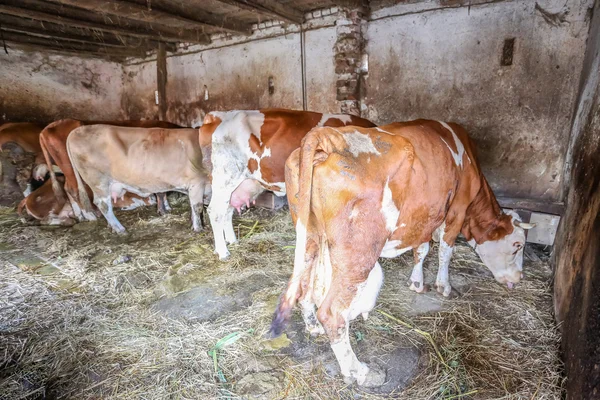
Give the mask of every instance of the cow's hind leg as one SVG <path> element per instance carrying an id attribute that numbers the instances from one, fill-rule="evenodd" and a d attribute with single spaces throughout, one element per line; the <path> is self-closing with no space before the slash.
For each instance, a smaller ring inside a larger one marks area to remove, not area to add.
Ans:
<path id="1" fill-rule="evenodd" d="M 413 250 L 415 264 L 410 278 L 411 282 L 410 289 L 418 293 L 422 293 L 424 289 L 423 262 L 429 251 L 430 247 L 429 242 L 421 244 L 416 250 Z"/>
<path id="2" fill-rule="evenodd" d="M 234 210 L 230 207 L 228 211 L 227 218 L 224 227 L 224 231 L 225 239 L 228 244 L 232 244 L 237 242 L 237 240 L 233 225 L 233 216 Z"/>
<path id="3" fill-rule="evenodd" d="M 168 201 L 167 197 L 167 193 L 156 193 L 157 209 L 159 215 L 163 216 L 172 211 L 172 209 L 169 204 Z"/>
<path id="4" fill-rule="evenodd" d="M 383 275 L 380 265 L 376 262 L 366 279 L 360 283 L 348 279 L 348 274 L 337 273 L 333 278 L 326 297 L 317 314 L 319 319 L 323 325 L 330 340 L 331 347 L 339 364 L 343 376 L 348 383 L 355 379 L 359 385 L 370 387 L 383 385 L 385 378 L 385 373 L 376 368 L 371 368 L 359 361 L 352 349 L 349 338 L 349 322 L 358 315 L 367 313 L 374 307 L 377 296 L 383 280 Z M 339 271 L 350 271 L 342 267 Z"/>
<path id="5" fill-rule="evenodd" d="M 309 239 L 307 242 L 305 256 L 305 270 L 302 276 L 300 285 L 301 289 L 301 293 L 299 303 L 301 307 L 302 314 L 308 333 L 314 336 L 324 334 L 325 330 L 319 321 L 317 317 L 314 295 L 315 286 L 315 279 L 317 272 L 317 268 L 322 267 L 324 261 L 323 257 L 329 257 L 328 252 L 324 253 L 324 246 L 328 246 L 326 242 L 322 244 L 320 249 L 314 240 Z"/>
<path id="6" fill-rule="evenodd" d="M 204 228 L 204 204 L 203 200 L 204 194 L 204 185 L 203 184 L 199 185 L 195 185 L 190 188 L 188 193 L 190 202 L 192 219 L 193 230 L 196 232 L 201 232 Z"/>
<path id="7" fill-rule="evenodd" d="M 112 202 L 110 196 L 102 196 L 94 192 L 94 202 L 109 224 L 114 231 L 119 234 L 123 234 L 127 231 L 125 229 L 115 216 L 113 210 Z"/>

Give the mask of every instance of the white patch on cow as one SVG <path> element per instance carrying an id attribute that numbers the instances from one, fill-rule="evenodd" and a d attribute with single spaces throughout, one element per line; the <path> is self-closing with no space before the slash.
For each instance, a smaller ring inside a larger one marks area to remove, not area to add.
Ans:
<path id="1" fill-rule="evenodd" d="M 30 195 L 32 191 L 32 187 L 31 183 L 27 183 L 26 189 L 24 190 L 23 195 L 25 197 L 29 196 L 29 193 Z"/>
<path id="2" fill-rule="evenodd" d="M 446 297 L 450 296 L 451 290 L 451 286 L 449 280 L 449 265 L 453 250 L 452 246 L 448 245 L 444 239 L 445 231 L 445 221 L 439 228 L 439 237 L 440 241 L 439 248 L 439 263 L 437 276 L 436 280 L 436 284 L 438 292 L 442 293 Z"/>
<path id="3" fill-rule="evenodd" d="M 247 178 L 252 178 L 264 183 L 260 172 L 260 158 L 250 149 L 249 142 L 251 134 L 260 140 L 260 133 L 265 117 L 261 111 L 228 111 L 210 113 L 222 121 L 212 134 L 212 150 L 211 154 L 212 170 L 212 196 L 208 210 L 215 242 L 215 249 L 221 259 L 227 258 L 229 254 L 225 241 L 235 241 L 235 234 L 231 223 L 233 209 L 229 203 L 233 191 Z M 259 164 L 259 168 L 252 175 L 247 167 L 249 159 L 255 159 Z"/>
<path id="4" fill-rule="evenodd" d="M 375 127 L 376 130 L 380 132 L 385 133 L 389 135 L 395 135 L 390 132 L 385 130 L 384 130 L 379 127 Z"/>
<path id="5" fill-rule="evenodd" d="M 458 152 L 455 153 L 447 142 L 442 138 L 441 138 L 449 149 L 454 159 L 456 165 L 462 167 L 462 162 L 463 156 L 465 151 L 464 146 L 451 127 L 446 123 L 442 121 L 438 121 L 444 128 L 451 132 Z"/>
<path id="6" fill-rule="evenodd" d="M 266 146 L 263 152 L 263 153 L 260 158 L 262 159 L 267 157 L 271 157 L 271 149 L 267 147 Z"/>
<path id="7" fill-rule="evenodd" d="M 523 263 L 523 252 L 525 241 L 525 233 L 524 229 L 514 224 L 514 221 L 520 221 L 518 214 L 513 211 L 508 211 L 507 214 L 511 216 L 514 229 L 512 233 L 494 241 L 489 240 L 473 246 L 487 268 L 491 271 L 498 282 L 508 284 L 509 287 L 518 282 L 522 279 Z"/>
<path id="8" fill-rule="evenodd" d="M 321 119 L 316 126 L 317 127 L 323 127 L 328 120 L 333 119 L 337 119 L 341 121 L 344 125 L 351 124 L 352 120 L 350 115 L 342 114 L 322 114 L 322 118 Z"/>
<path id="9" fill-rule="evenodd" d="M 401 240 L 388 240 L 385 244 L 379 257 L 390 258 L 394 258 L 410 250 L 412 247 L 408 247 L 397 249 L 401 244 Z"/>
<path id="10" fill-rule="evenodd" d="M 342 374 L 345 378 L 350 379 L 354 378 L 360 386 L 365 382 L 369 369 L 366 365 L 360 362 L 357 358 L 351 347 L 348 335 L 348 325 L 345 329 L 345 333 L 339 341 L 335 343 L 331 343 L 331 347 L 338 362 Z"/>
<path id="11" fill-rule="evenodd" d="M 414 265 L 412 273 L 410 278 L 411 282 L 410 289 L 418 293 L 423 293 L 424 289 L 423 262 L 429 251 L 430 247 L 429 242 L 420 244 L 416 251 L 417 257 L 417 263 Z"/>
<path id="12" fill-rule="evenodd" d="M 377 298 L 384 280 L 383 272 L 380 264 L 376 262 L 367 279 L 358 285 L 357 291 L 348 311 L 348 315 L 349 321 L 354 320 L 358 315 L 362 315 L 365 320 L 368 318 L 368 313 L 375 307 Z"/>
<path id="13" fill-rule="evenodd" d="M 122 207 L 119 209 L 127 211 L 129 210 L 133 210 L 140 207 L 148 205 L 155 204 L 155 201 L 151 198 L 148 203 L 144 200 L 138 197 L 132 197 L 131 200 L 131 204 L 125 207 Z"/>
<path id="14" fill-rule="evenodd" d="M 306 228 L 302 222 L 299 219 L 296 224 L 296 242 L 293 273 L 288 291 L 285 294 L 286 301 L 291 301 L 291 299 L 296 299 L 298 289 L 300 284 L 300 280 L 306 268 L 305 258 L 307 239 L 307 232 Z"/>
<path id="15" fill-rule="evenodd" d="M 330 287 L 331 286 L 333 269 L 330 256 L 328 242 L 323 238 L 320 244 L 319 251 L 320 251 L 315 273 L 314 280 L 313 299 L 318 308 L 320 307 L 325 298 Z"/>
<path id="16" fill-rule="evenodd" d="M 384 188 L 382 201 L 381 206 L 381 211 L 383 215 L 388 232 L 393 233 L 396 229 L 397 224 L 400 213 L 393 200 L 393 195 L 391 190 L 389 186 L 389 179 L 388 177 Z"/>
<path id="17" fill-rule="evenodd" d="M 348 145 L 348 151 L 353 154 L 354 157 L 358 157 L 362 153 L 381 155 L 381 154 L 375 147 L 370 137 L 357 131 L 352 132 L 343 134 L 345 140 Z"/>
<path id="18" fill-rule="evenodd" d="M 400 228 L 402 228 L 406 226 L 405 222 L 404 224 L 403 222 L 401 225 L 400 223 Z"/>
<path id="19" fill-rule="evenodd" d="M 359 211 L 358 207 L 355 207 L 351 212 L 349 218 L 351 221 L 359 215 Z"/>

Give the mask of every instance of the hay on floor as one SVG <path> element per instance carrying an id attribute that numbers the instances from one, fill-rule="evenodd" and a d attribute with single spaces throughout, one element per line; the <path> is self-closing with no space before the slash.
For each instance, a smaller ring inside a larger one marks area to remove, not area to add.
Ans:
<path id="1" fill-rule="evenodd" d="M 386 397 L 344 383 L 340 376 L 330 376 L 330 368 L 310 353 L 299 358 L 264 339 L 275 306 L 291 272 L 295 236 L 287 210 L 272 213 L 264 210 L 250 210 L 234 220 L 240 243 L 230 246 L 231 260 L 221 263 L 213 253 L 211 232 L 192 233 L 186 197 L 174 201 L 174 213 L 160 218 L 152 208 L 118 213 L 118 217 L 130 233 L 119 237 L 107 229 L 105 222 L 80 224 L 72 228 L 30 227 L 18 220 L 13 209 L 0 208 L 0 393 L 1 399 L 72 398 L 134 399 L 147 398 L 209 399 L 247 397 L 337 399 Z M 412 254 L 382 262 L 386 279 L 376 308 L 367 321 L 356 321 L 351 325 L 353 345 L 363 360 L 362 344 L 384 353 L 400 346 L 419 348 L 418 371 L 406 389 L 387 396 L 411 399 L 558 399 L 561 392 L 561 366 L 558 355 L 559 333 L 553 321 L 549 266 L 542 251 L 539 261 L 526 260 L 526 280 L 511 292 L 495 282 L 465 242 L 458 244 L 451 266 L 451 281 L 460 295 L 447 301 L 436 294 L 417 295 L 409 291 L 406 284 L 412 268 Z M 230 310 L 206 320 L 172 317 L 155 306 L 201 285 L 223 296 L 233 296 L 247 285 L 247 298 Z M 438 259 L 435 245 L 425 263 L 426 281 L 433 282 Z M 307 340 L 328 352 L 325 337 Z M 436 306 L 428 312 L 420 305 L 425 299 Z"/>

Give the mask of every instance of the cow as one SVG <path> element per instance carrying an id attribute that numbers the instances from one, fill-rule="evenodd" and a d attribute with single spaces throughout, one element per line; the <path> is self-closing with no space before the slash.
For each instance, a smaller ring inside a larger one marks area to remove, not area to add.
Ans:
<path id="1" fill-rule="evenodd" d="M 208 183 L 208 177 L 202 166 L 202 155 L 199 144 L 197 129 L 176 129 L 119 127 L 107 125 L 89 125 L 76 128 L 67 139 L 67 151 L 72 164 L 82 205 L 82 211 L 90 214 L 92 207 L 83 181 L 87 182 L 93 193 L 93 201 L 114 231 L 118 233 L 125 233 L 125 229 L 114 215 L 111 199 L 122 197 L 127 191 L 146 198 L 153 193 L 164 193 L 168 191 L 177 191 L 189 194 L 194 232 L 203 229 L 203 202 L 205 187 Z"/>
<path id="2" fill-rule="evenodd" d="M 298 148 L 302 139 L 312 128 L 326 126 L 338 127 L 348 125 L 371 127 L 376 126 L 369 121 L 355 116 L 340 114 L 324 114 L 312 112 L 280 109 L 267 109 L 246 111 L 212 112 L 206 115 L 203 124 L 200 128 L 200 144 L 204 155 L 205 169 L 210 172 L 212 187 L 212 197 L 208 208 L 208 212 L 214 236 L 215 252 L 223 260 L 229 256 L 227 244 L 236 242 L 236 236 L 233 228 L 232 219 L 234 208 L 241 212 L 243 206 L 249 207 L 262 191 L 269 190 L 280 196 L 284 196 L 286 192 L 284 178 L 285 161 L 292 151 Z"/>
<path id="3" fill-rule="evenodd" d="M 34 123 L 23 122 L 17 123 L 13 123 L 0 124 L 0 151 L 8 149 L 10 146 L 15 145 L 25 152 L 34 154 L 33 169 L 38 171 L 42 180 L 48 172 L 47 171 L 39 141 L 39 136 L 44 126 Z M 32 173 L 28 168 L 27 175 L 21 178 L 28 182 L 23 182 L 21 186 L 27 186 L 24 195 L 27 196 L 30 192 L 32 187 L 30 182 Z"/>
<path id="4" fill-rule="evenodd" d="M 72 226 L 76 221 L 70 202 L 66 201 L 64 198 L 61 200 L 55 196 L 52 187 L 52 181 L 47 179 L 42 186 L 35 190 L 21 201 L 18 207 L 18 213 L 21 217 L 37 221 L 42 225 L 53 225 Z M 132 210 L 141 206 L 156 204 L 155 196 L 151 196 L 146 198 L 142 198 L 127 192 L 123 198 L 118 198 L 113 201 L 113 207 L 125 210 Z M 57 175 L 56 177 L 60 185 L 64 184 L 64 175 Z"/>
<path id="5" fill-rule="evenodd" d="M 465 130 L 457 124 L 425 120 L 416 120 L 367 129 L 354 127 L 315 129 L 306 136 L 300 149 L 291 154 L 286 163 L 286 184 L 288 201 L 297 236 L 292 276 L 275 312 L 270 333 L 275 336 L 281 333 L 295 303 L 299 302 L 308 331 L 313 334 L 326 333 L 345 378 L 366 386 L 381 385 L 384 374 L 361 363 L 352 350 L 349 340 L 349 322 L 359 315 L 366 319 L 374 306 L 383 280 L 379 257 L 391 258 L 413 249 L 414 257 L 411 288 L 420 293 L 423 289 L 423 261 L 429 250 L 429 243 L 436 230 L 439 237 L 439 266 L 436 282 L 437 290 L 445 296 L 450 295 L 448 268 L 456 238 L 461 232 L 498 281 L 511 287 L 522 278 L 523 248 L 525 244 L 525 230 L 534 226 L 522 222 L 516 213 L 502 211 L 477 162 L 474 147 Z"/>
<path id="6" fill-rule="evenodd" d="M 99 124 L 105 124 L 118 126 L 150 128 L 154 127 L 167 128 L 178 128 L 180 126 L 166 122 L 150 120 L 140 121 L 109 121 L 105 122 L 91 121 L 84 121 L 72 119 L 62 119 L 54 122 L 45 127 L 41 133 L 39 139 L 45 162 L 50 173 L 53 191 L 59 202 L 68 199 L 78 220 L 96 220 L 96 215 L 92 212 L 82 212 L 79 201 L 79 191 L 73 170 L 67 153 L 66 142 L 71 132 L 78 127 Z M 161 215 L 170 210 L 165 195 L 159 194 L 157 198 L 158 210 Z M 51 167 L 57 165 L 65 179 L 64 185 L 58 182 L 56 174 Z M 42 174 L 34 169 L 34 177 L 39 178 Z M 88 188 L 88 197 L 92 193 Z"/>

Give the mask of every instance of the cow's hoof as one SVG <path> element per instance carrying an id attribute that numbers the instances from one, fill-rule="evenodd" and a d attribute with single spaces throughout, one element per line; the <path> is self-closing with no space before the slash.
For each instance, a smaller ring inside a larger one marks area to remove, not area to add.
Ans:
<path id="1" fill-rule="evenodd" d="M 229 258 L 230 254 L 229 252 L 223 253 L 225 254 L 220 254 L 217 252 L 214 253 L 219 257 L 220 262 L 221 261 L 225 261 Z"/>
<path id="2" fill-rule="evenodd" d="M 415 281 L 411 281 L 411 283 L 409 289 L 416 292 L 417 293 L 423 293 L 425 290 L 425 285 L 421 282 Z"/>
<path id="3" fill-rule="evenodd" d="M 448 298 L 450 295 L 452 291 L 452 288 L 450 284 L 445 284 L 437 282 L 436 283 L 437 292 L 441 294 L 445 297 Z"/>
<path id="4" fill-rule="evenodd" d="M 381 386 L 385 383 L 386 377 L 386 372 L 377 366 L 373 366 L 369 368 L 369 369 L 362 383 L 358 382 L 360 386 L 372 388 L 373 387 L 377 387 Z"/>
<path id="5" fill-rule="evenodd" d="M 308 332 L 311 336 L 315 336 L 324 335 L 325 333 L 325 331 L 321 324 L 317 324 L 319 325 L 307 325 L 306 328 Z"/>

